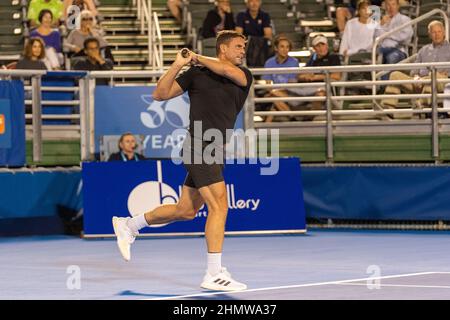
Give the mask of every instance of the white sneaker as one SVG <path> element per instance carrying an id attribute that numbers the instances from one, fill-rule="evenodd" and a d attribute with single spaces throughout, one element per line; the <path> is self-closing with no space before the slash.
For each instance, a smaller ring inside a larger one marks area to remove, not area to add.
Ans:
<path id="1" fill-rule="evenodd" d="M 222 268 L 220 273 L 219 273 L 214 276 L 210 275 L 207 271 L 201 284 L 201 287 L 206 289 L 218 291 L 238 291 L 247 289 L 247 286 L 244 284 L 232 279 L 231 274 L 225 269 L 227 268 Z"/>
<path id="2" fill-rule="evenodd" d="M 112 221 L 113 225 L 114 231 L 117 237 L 117 244 L 121 254 L 126 261 L 130 261 L 131 257 L 130 248 L 131 244 L 134 242 L 136 237 L 139 233 L 135 233 L 129 228 L 127 223 L 130 218 L 125 218 L 113 217 Z"/>

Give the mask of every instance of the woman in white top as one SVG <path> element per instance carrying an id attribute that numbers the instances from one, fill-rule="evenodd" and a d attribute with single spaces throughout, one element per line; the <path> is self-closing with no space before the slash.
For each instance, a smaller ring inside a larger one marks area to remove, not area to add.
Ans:
<path id="1" fill-rule="evenodd" d="M 374 40 L 373 38 L 374 32 L 378 23 L 371 19 L 372 13 L 370 7 L 372 3 L 368 0 L 360 0 L 357 5 L 357 17 L 350 20 L 346 24 L 340 47 L 339 53 L 346 57 L 361 52 L 370 52 L 372 49 Z"/>

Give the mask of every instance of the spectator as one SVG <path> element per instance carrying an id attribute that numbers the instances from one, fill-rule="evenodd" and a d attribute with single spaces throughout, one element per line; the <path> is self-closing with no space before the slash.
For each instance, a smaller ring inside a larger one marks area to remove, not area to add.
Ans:
<path id="1" fill-rule="evenodd" d="M 102 36 L 102 33 L 100 29 L 96 28 L 96 23 L 94 15 L 88 10 L 81 11 L 80 18 L 81 20 L 80 29 L 75 29 L 71 31 L 68 37 L 64 43 L 64 48 L 72 54 L 79 55 L 84 55 L 83 48 L 84 42 L 86 39 L 94 37 L 94 38 L 98 39 L 102 56 L 114 61 L 111 52 L 108 47 L 108 43 L 104 39 Z"/>
<path id="2" fill-rule="evenodd" d="M 88 10 L 95 16 L 99 15 L 98 14 L 95 4 L 93 0 L 64 0 L 64 2 L 63 9 L 64 7 L 63 16 L 65 21 L 67 21 L 68 10 L 70 6 L 77 6 L 81 12 L 85 10 Z"/>
<path id="3" fill-rule="evenodd" d="M 425 63 L 446 62 L 450 61 L 450 44 L 445 38 L 445 28 L 441 21 L 432 21 L 428 26 L 428 30 L 429 36 L 432 42 L 420 49 L 416 58 L 415 63 Z M 431 93 L 431 84 L 403 84 L 401 85 L 390 85 L 386 87 L 385 94 L 400 94 L 402 91 L 406 93 Z M 396 71 L 391 73 L 389 79 L 392 80 L 417 80 L 430 79 L 429 70 L 426 68 L 418 70 L 416 69 L 411 72 L 411 77 L 401 72 Z M 399 99 L 392 99 L 382 99 L 382 106 L 385 108 L 396 108 Z M 431 104 L 431 98 L 426 98 L 424 99 L 415 99 L 414 106 L 420 109 Z M 441 68 L 437 74 L 437 78 L 447 78 L 449 74 L 450 70 Z M 443 93 L 444 87 L 444 83 L 437 83 L 438 91 Z"/>
<path id="4" fill-rule="evenodd" d="M 167 2 L 167 6 L 169 10 L 178 23 L 181 23 L 182 21 L 182 0 L 168 0 Z"/>
<path id="5" fill-rule="evenodd" d="M 104 71 L 113 69 L 113 64 L 111 60 L 102 57 L 100 53 L 100 49 L 99 40 L 95 38 L 89 38 L 84 41 L 84 45 L 83 45 L 86 56 L 77 57 L 73 59 L 72 66 L 72 70 L 97 71 Z M 97 79 L 96 82 L 97 85 L 107 85 L 108 83 L 107 79 Z"/>
<path id="6" fill-rule="evenodd" d="M 288 55 L 289 52 L 292 48 L 292 42 L 287 37 L 280 35 L 275 38 L 274 45 L 275 56 L 268 59 L 263 68 L 298 68 L 299 66 L 298 60 Z M 269 83 L 273 83 L 277 84 L 280 83 L 297 82 L 297 74 L 293 73 L 294 74 L 273 74 L 263 75 L 261 79 L 265 80 Z M 287 96 L 287 91 L 283 89 L 275 89 L 270 91 L 270 93 L 266 96 L 273 97 L 280 97 Z M 282 102 L 274 102 L 275 110 L 284 111 L 289 111 L 290 109 L 286 103 Z M 268 122 L 272 122 L 274 116 L 268 116 L 265 121 Z"/>
<path id="7" fill-rule="evenodd" d="M 347 57 L 360 52 L 371 52 L 373 45 L 373 37 L 375 24 L 370 20 L 371 12 L 370 7 L 372 3 L 368 0 L 361 0 L 358 2 L 357 13 L 358 17 L 350 20 L 346 25 L 340 46 L 339 53 L 343 56 Z"/>
<path id="8" fill-rule="evenodd" d="M 53 15 L 51 10 L 45 9 L 39 13 L 39 18 L 40 26 L 32 31 L 31 30 L 30 37 L 39 37 L 44 41 L 46 54 L 51 63 L 51 69 L 60 69 L 63 62 L 62 48 L 61 43 L 61 37 L 60 33 L 58 29 L 52 28 Z"/>
<path id="9" fill-rule="evenodd" d="M 146 158 L 138 153 L 135 152 L 137 145 L 136 140 L 133 134 L 129 132 L 122 134 L 119 140 L 118 146 L 120 150 L 119 152 L 111 154 L 107 161 L 124 161 L 122 162 L 145 160 Z"/>
<path id="10" fill-rule="evenodd" d="M 230 0 L 218 0 L 216 3 L 216 8 L 209 11 L 203 23 L 202 31 L 202 35 L 204 39 L 209 38 L 215 38 L 217 33 L 223 30 L 235 30 L 235 24 L 233 15 L 231 11 Z"/>
<path id="11" fill-rule="evenodd" d="M 342 38 L 345 28 L 347 21 L 355 17 L 356 12 L 357 13 L 359 5 L 360 0 L 351 0 L 349 4 L 346 6 L 342 7 L 338 7 L 336 10 L 336 22 L 338 30 Z M 375 6 L 381 7 L 383 3 L 383 0 L 371 0 L 371 4 Z"/>
<path id="12" fill-rule="evenodd" d="M 237 16 L 236 31 L 246 36 L 263 37 L 268 39 L 272 39 L 272 33 L 271 20 L 269 14 L 260 9 L 261 7 L 261 0 L 247 0 L 247 10 L 239 13 Z"/>
<path id="13" fill-rule="evenodd" d="M 246 51 L 246 64 L 250 67 L 262 67 L 267 59 L 271 56 L 271 47 L 272 31 L 270 18 L 269 14 L 261 10 L 261 0 L 247 0 L 247 10 L 239 13 L 237 16 L 236 31 L 248 37 L 248 41 Z"/>
<path id="14" fill-rule="evenodd" d="M 407 56 L 407 46 L 411 41 L 413 34 L 413 28 L 409 26 L 398 31 L 382 41 L 378 52 L 383 56 L 383 64 L 394 64 L 404 60 Z M 378 37 L 412 20 L 399 12 L 399 0 L 385 0 L 386 11 L 386 15 L 382 17 L 379 27 L 375 30 L 374 37 Z M 387 79 L 388 75 L 384 78 Z"/>
<path id="15" fill-rule="evenodd" d="M 287 68 L 291 67 L 298 68 L 299 66 L 298 60 L 288 55 L 290 50 L 292 50 L 292 43 L 290 39 L 283 35 L 280 35 L 275 38 L 274 45 L 275 56 L 268 59 L 265 63 L 264 68 Z M 297 82 L 297 76 L 294 72 L 293 74 L 273 74 L 263 75 L 261 79 L 275 83 L 280 83 Z"/>
<path id="16" fill-rule="evenodd" d="M 45 52 L 43 40 L 39 38 L 30 38 L 26 43 L 22 59 L 20 59 L 16 65 L 16 69 L 41 70 L 47 70 L 47 66 L 44 62 L 45 58 Z"/>
<path id="17" fill-rule="evenodd" d="M 336 66 L 341 65 L 340 59 L 338 55 L 329 53 L 329 45 L 326 37 L 320 34 L 319 33 L 312 41 L 314 52 L 307 64 L 306 67 L 313 67 Z M 318 86 L 297 88 L 291 88 L 284 92 L 280 90 L 276 92 L 276 97 L 299 96 L 326 96 L 326 93 L 322 85 Z M 303 73 L 298 76 L 298 82 L 325 82 L 325 74 L 319 73 L 315 73 L 307 74 Z M 315 101 L 311 103 L 312 105 L 312 110 L 320 110 L 324 108 L 322 101 Z M 331 80 L 338 81 L 342 78 L 340 73 L 331 73 L 330 76 Z M 290 102 L 291 106 L 298 108 L 302 102 Z M 289 106 L 286 104 L 278 110 L 290 110 Z M 302 118 L 305 120 L 312 118 L 307 116 Z M 320 117 L 315 118 L 319 119 Z"/>
<path id="18" fill-rule="evenodd" d="M 51 25 L 55 26 L 59 25 L 59 20 L 63 15 L 63 5 L 61 0 L 31 0 L 28 9 L 28 14 L 27 16 L 31 27 L 34 27 L 40 24 L 40 19 L 38 19 L 41 11 L 45 9 L 51 11 L 53 20 Z"/>

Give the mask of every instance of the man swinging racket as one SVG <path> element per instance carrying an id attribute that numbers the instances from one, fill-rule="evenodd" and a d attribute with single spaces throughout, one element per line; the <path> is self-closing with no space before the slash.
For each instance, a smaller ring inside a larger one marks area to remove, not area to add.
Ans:
<path id="1" fill-rule="evenodd" d="M 221 264 L 222 251 L 228 206 L 226 188 L 223 176 L 223 150 L 227 136 L 225 131 L 233 129 L 238 114 L 241 110 L 249 92 L 253 79 L 251 71 L 241 66 L 245 55 L 246 38 L 237 32 L 228 30 L 218 33 L 216 40 L 216 58 L 201 56 L 183 48 L 178 54 L 175 61 L 159 81 L 153 95 L 154 99 L 159 101 L 173 98 L 187 91 L 190 98 L 190 120 L 189 133 L 183 145 L 182 153 L 183 163 L 188 172 L 182 190 L 179 203 L 163 205 L 142 215 L 131 218 L 113 218 L 113 224 L 119 249 L 125 260 L 130 261 L 130 247 L 141 229 L 156 224 L 165 224 L 176 221 L 192 220 L 200 208 L 206 203 L 209 210 L 205 228 L 205 235 L 207 246 L 207 270 L 200 287 L 212 290 L 229 291 L 244 290 L 248 286 L 233 279 L 228 271 Z M 205 134 L 209 129 L 220 133 L 223 139 L 210 139 Z M 211 149 L 215 149 L 214 163 L 205 159 L 204 155 Z M 177 77 L 181 69 L 188 64 L 195 64 L 186 71 Z M 202 128 L 198 134 L 199 123 Z M 201 161 L 197 161 L 200 156 Z"/>

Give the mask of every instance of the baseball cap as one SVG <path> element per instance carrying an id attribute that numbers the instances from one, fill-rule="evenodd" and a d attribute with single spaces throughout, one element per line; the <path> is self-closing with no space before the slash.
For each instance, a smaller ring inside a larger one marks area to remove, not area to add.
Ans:
<path id="1" fill-rule="evenodd" d="M 321 35 L 317 35 L 313 40 L 312 42 L 312 46 L 315 46 L 319 44 L 320 43 L 327 44 L 328 42 L 327 38 L 325 36 Z"/>

